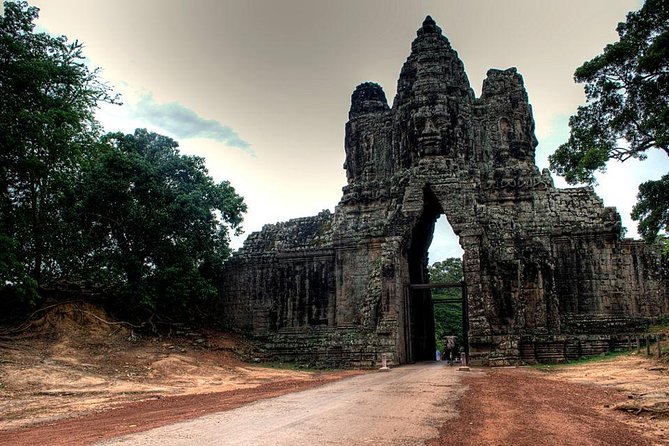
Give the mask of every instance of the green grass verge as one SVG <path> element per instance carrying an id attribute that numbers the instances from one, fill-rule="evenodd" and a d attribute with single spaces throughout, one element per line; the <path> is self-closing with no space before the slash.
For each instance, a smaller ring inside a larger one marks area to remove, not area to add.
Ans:
<path id="1" fill-rule="evenodd" d="M 591 356 L 585 356 L 578 359 L 560 363 L 548 364 L 539 364 L 531 365 L 531 367 L 541 371 L 548 372 L 561 369 L 565 367 L 576 366 L 604 361 L 631 354 L 633 352 L 627 351 L 620 351 L 616 352 L 608 352 L 604 354 Z"/>
<path id="2" fill-rule="evenodd" d="M 299 363 L 291 362 L 280 362 L 260 362 L 252 364 L 253 365 L 259 367 L 281 370 L 287 370 L 307 372 L 315 373 L 322 372 L 335 372 L 343 370 L 343 369 L 328 367 L 320 367 L 310 364 Z"/>

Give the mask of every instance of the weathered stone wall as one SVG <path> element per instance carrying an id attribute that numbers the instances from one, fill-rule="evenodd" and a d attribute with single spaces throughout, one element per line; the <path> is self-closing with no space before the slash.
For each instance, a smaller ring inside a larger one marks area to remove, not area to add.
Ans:
<path id="1" fill-rule="evenodd" d="M 667 268 L 657 253 L 642 243 L 622 239 L 620 218 L 614 208 L 606 208 L 591 188 L 556 189 L 548 171 L 540 172 L 534 162 L 536 144 L 532 112 L 521 76 L 513 69 L 488 71 L 480 99 L 475 97 L 457 54 L 429 16 L 420 28 L 411 53 L 402 68 L 392 108 L 388 106 L 384 92 L 378 84 L 363 83 L 353 92 L 345 138 L 347 184 L 335 213 L 266 226 L 260 233 L 253 234 L 229 262 L 223 285 L 223 315 L 230 326 L 262 334 L 268 353 L 283 358 L 311 358 L 320 363 L 368 364 L 386 352 L 399 364 L 434 357 L 434 313 L 429 291 L 410 291 L 409 284 L 427 283 L 428 249 L 437 217 L 445 214 L 464 250 L 463 266 L 467 288 L 468 348 L 473 359 L 497 365 L 531 359 L 564 358 L 614 345 L 615 335 L 637 331 L 650 321 L 669 314 Z"/>
<path id="2" fill-rule="evenodd" d="M 261 232 L 250 235 L 242 247 L 228 263 L 221 285 L 223 298 L 219 310 L 221 320 L 228 326 L 247 331 L 259 333 L 274 332 L 281 329 L 325 325 L 332 323 L 335 288 L 334 278 L 335 266 L 331 240 L 332 213 L 325 211 L 314 217 L 294 219 L 288 222 L 265 226 Z"/>

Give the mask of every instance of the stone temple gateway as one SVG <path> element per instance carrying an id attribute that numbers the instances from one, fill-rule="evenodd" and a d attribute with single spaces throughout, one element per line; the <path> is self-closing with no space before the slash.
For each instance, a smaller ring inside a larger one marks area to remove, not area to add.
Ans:
<path id="1" fill-rule="evenodd" d="M 375 366 L 386 353 L 394 364 L 435 358 L 433 306 L 429 290 L 416 290 L 409 286 L 429 282 L 427 252 L 437 218 L 444 214 L 464 249 L 463 265 L 467 294 L 468 349 L 471 359 L 487 365 L 568 359 L 614 349 L 655 319 L 669 316 L 668 268 L 655 249 L 640 242 L 622 238 L 620 217 L 614 208 L 605 207 L 590 187 L 557 190 L 548 171 L 539 172 L 534 161 L 536 143 L 531 106 L 520 75 L 513 69 L 488 71 L 480 97 L 475 97 L 460 59 L 429 15 L 418 31 L 410 55 L 401 70 L 393 106 L 389 107 L 380 85 L 364 83 L 354 89 L 345 138 L 347 185 L 335 211 L 267 226 L 260 232 L 252 234 L 228 262 L 222 282 L 220 317 L 230 327 L 256 336 L 270 358 L 334 365 Z"/>

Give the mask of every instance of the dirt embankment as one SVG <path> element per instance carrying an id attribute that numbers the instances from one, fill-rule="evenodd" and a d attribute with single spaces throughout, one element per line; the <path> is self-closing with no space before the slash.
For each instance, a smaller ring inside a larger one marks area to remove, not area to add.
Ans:
<path id="1" fill-rule="evenodd" d="M 0 336 L 0 444 L 41 444 L 44 438 L 50 438 L 49 444 L 89 444 L 93 441 L 233 408 L 259 399 L 271 397 L 318 385 L 360 372 L 319 373 L 254 366 L 240 360 L 237 353 L 245 348 L 244 340 L 228 334 L 184 330 L 178 335 L 167 337 L 138 337 L 126 326 L 113 321 L 99 308 L 84 303 L 72 303 L 51 308 L 19 334 Z"/>

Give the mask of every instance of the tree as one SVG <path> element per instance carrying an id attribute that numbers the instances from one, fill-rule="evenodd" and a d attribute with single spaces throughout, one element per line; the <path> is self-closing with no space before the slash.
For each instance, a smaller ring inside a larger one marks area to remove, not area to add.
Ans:
<path id="1" fill-rule="evenodd" d="M 462 317 L 463 319 L 462 306 L 460 303 L 440 303 L 435 305 L 434 311 L 435 317 L 435 340 L 439 350 L 444 351 L 443 340 L 446 335 L 456 335 L 461 343 L 463 339 L 463 334 Z M 436 262 L 429 267 L 430 283 L 460 283 L 463 279 L 462 258 L 449 258 L 440 262 Z M 458 288 L 446 288 L 444 289 L 436 289 L 432 291 L 433 298 L 446 298 L 457 299 L 462 296 L 462 290 Z"/>
<path id="2" fill-rule="evenodd" d="M 108 87 L 99 80 L 97 70 L 90 70 L 85 66 L 81 43 L 77 42 L 70 43 L 65 36 L 57 37 L 33 31 L 39 10 L 23 1 L 4 3 L 5 11 L 0 21 L 0 233 L 11 252 L 12 264 L 22 263 L 34 283 L 41 281 L 43 273 L 55 271 L 52 248 L 54 235 L 60 218 L 56 203 L 62 192 L 62 184 L 77 170 L 81 159 L 99 135 L 93 113 L 98 101 L 114 102 Z M 16 283 L 16 289 L 25 288 L 28 282 Z M 14 274 L 7 268 L 0 276 Z"/>
<path id="3" fill-rule="evenodd" d="M 658 237 L 661 231 L 668 233 L 669 229 L 669 173 L 657 181 L 651 181 L 643 183 L 639 187 L 638 201 L 632 210 L 632 217 L 636 220 L 640 221 L 638 228 L 643 238 L 651 242 L 655 241 Z M 669 245 L 665 239 L 666 253 L 669 256 Z"/>
<path id="4" fill-rule="evenodd" d="M 611 159 L 623 162 L 631 158 L 645 159 L 649 150 L 662 150 L 669 156 L 669 3 L 665 0 L 647 0 L 639 11 L 628 13 L 626 22 L 618 24 L 619 41 L 606 46 L 603 53 L 579 67 L 574 74 L 576 82 L 585 83 L 587 104 L 578 108 L 577 114 L 571 117 L 569 122 L 571 133 L 568 141 L 562 145 L 549 157 L 551 169 L 572 184 L 580 182 L 594 183 L 594 171 L 604 171 L 607 161 Z M 645 224 L 646 212 L 635 212 L 636 218 L 640 218 L 640 232 L 646 237 L 653 238 L 657 234 L 641 228 L 659 227 L 652 224 Z M 654 202 L 658 210 L 669 208 L 669 201 Z M 649 188 L 667 187 L 667 182 L 661 180 Z M 667 197 L 666 191 L 662 196 Z"/>
<path id="5" fill-rule="evenodd" d="M 5 14 L 0 19 L 0 296 L 0 313 L 6 314 L 39 302 L 37 289 L 57 279 L 110 290 L 130 312 L 139 307 L 182 316 L 199 303 L 215 295 L 214 281 L 222 263 L 230 253 L 228 231 L 240 228 L 246 205 L 227 182 L 216 184 L 208 175 L 203 159 L 179 155 L 176 141 L 141 129 L 130 135 L 117 133 L 104 136 L 94 117 L 94 111 L 100 101 L 117 102 L 107 85 L 100 81 L 97 70 L 87 68 L 80 43 L 34 31 L 38 10 L 23 1 L 5 3 Z"/>
<path id="6" fill-rule="evenodd" d="M 230 252 L 228 229 L 239 230 L 247 206 L 227 181 L 216 184 L 208 174 L 203 158 L 181 155 L 174 140 L 139 128 L 132 134 L 113 133 L 105 136 L 97 154 L 83 165 L 80 178 L 65 199 L 64 208 L 68 210 L 69 228 L 76 230 L 64 239 L 63 248 L 69 263 L 63 263 L 64 270 L 74 280 L 83 280 L 114 289 L 123 297 L 123 305 L 132 309 L 140 307 L 180 316 L 186 315 L 200 302 L 204 302 L 215 295 L 213 280 L 216 271 Z"/>
<path id="7" fill-rule="evenodd" d="M 460 283 L 463 279 L 462 258 L 448 258 L 443 261 L 433 263 L 429 268 L 430 283 Z"/>
<path id="8" fill-rule="evenodd" d="M 14 239 L 4 234 L 0 234 L 0 294 L 3 298 L 0 302 L 0 322 L 10 319 L 18 314 L 23 314 L 34 307 L 38 301 L 37 284 L 27 273 L 25 269 L 25 265 L 17 258 L 16 254 L 18 250 Z"/>

